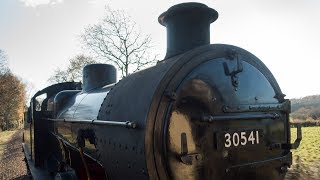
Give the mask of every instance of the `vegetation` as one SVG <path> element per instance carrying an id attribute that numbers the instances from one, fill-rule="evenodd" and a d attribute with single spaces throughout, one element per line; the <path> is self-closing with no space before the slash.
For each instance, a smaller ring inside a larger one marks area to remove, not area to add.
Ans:
<path id="1" fill-rule="evenodd" d="M 294 120 L 305 120 L 303 121 L 310 120 L 308 121 L 316 120 L 320 120 L 320 95 L 315 95 L 311 96 L 307 96 L 299 99 L 291 99 L 292 109 L 291 118 Z"/>
<path id="2" fill-rule="evenodd" d="M 0 50 L 0 103 L 1 101 L 0 108 L 0 130 L 6 130 L 15 128 L 21 126 L 25 107 L 26 94 L 25 89 L 25 85 L 18 77 L 11 73 L 9 68 L 7 66 L 7 56 L 4 55 L 4 52 Z"/>
<path id="3" fill-rule="evenodd" d="M 82 37 L 83 44 L 93 53 L 98 57 L 105 61 L 114 65 L 119 69 L 123 77 L 128 75 L 128 74 L 139 70 L 143 68 L 156 62 L 156 56 L 152 57 L 150 53 L 151 47 L 151 39 L 149 35 L 142 35 L 141 31 L 137 28 L 136 23 L 132 20 L 130 16 L 123 11 L 119 10 L 113 10 L 109 7 L 106 7 L 106 13 L 103 19 L 100 23 L 93 25 L 87 27 Z"/>
<path id="4" fill-rule="evenodd" d="M 82 71 L 84 66 L 88 64 L 98 63 L 96 61 L 91 58 L 93 57 L 88 57 L 84 55 L 78 55 L 73 58 L 69 60 L 69 63 L 66 70 L 59 68 L 56 69 L 54 74 L 50 77 L 48 81 L 52 83 L 70 82 L 71 81 L 79 82 L 82 81 Z"/>
<path id="5" fill-rule="evenodd" d="M 9 70 L 7 66 L 7 57 L 3 50 L 0 49 L 0 74 L 5 74 Z"/>
<path id="6" fill-rule="evenodd" d="M 132 20 L 130 16 L 123 11 L 119 10 L 113 10 L 109 7 L 106 7 L 106 12 L 105 16 L 101 22 L 97 24 L 88 26 L 84 31 L 81 37 L 82 42 L 86 49 L 87 49 L 96 56 L 99 61 L 93 60 L 93 58 L 82 55 L 78 55 L 71 59 L 69 61 L 68 67 L 65 69 L 57 68 L 52 76 L 47 80 L 51 83 L 58 83 L 72 81 L 82 81 L 82 70 L 85 65 L 100 62 L 113 64 L 121 73 L 122 77 L 126 76 L 130 73 L 135 72 L 156 62 L 156 56 L 151 57 L 151 39 L 149 35 L 142 35 L 141 31 L 137 28 L 136 23 Z"/>
<path id="7" fill-rule="evenodd" d="M 288 173 L 286 179 L 320 179 L 320 155 L 319 157 L 320 148 L 319 143 L 320 145 L 320 127 L 303 127 L 302 130 L 302 137 L 303 137 L 300 145 L 298 149 L 292 151 L 293 153 L 293 164 Z M 296 137 L 296 129 L 292 127 L 291 132 L 291 138 L 292 144 Z"/>

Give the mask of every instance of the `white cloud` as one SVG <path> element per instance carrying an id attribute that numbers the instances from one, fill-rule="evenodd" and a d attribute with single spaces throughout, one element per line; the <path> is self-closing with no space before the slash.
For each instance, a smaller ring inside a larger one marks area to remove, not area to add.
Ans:
<path id="1" fill-rule="evenodd" d="M 63 0 L 19 0 L 22 2 L 28 7 L 32 7 L 34 8 L 40 5 L 52 5 L 63 2 Z"/>

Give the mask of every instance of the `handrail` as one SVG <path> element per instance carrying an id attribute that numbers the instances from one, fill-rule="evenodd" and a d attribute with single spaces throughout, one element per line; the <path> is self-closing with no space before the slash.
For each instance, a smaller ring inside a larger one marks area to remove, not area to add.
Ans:
<path id="1" fill-rule="evenodd" d="M 134 129 L 137 128 L 137 124 L 135 122 L 129 121 L 124 122 L 118 121 L 107 121 L 92 119 L 94 120 L 90 120 L 72 119 L 56 119 L 49 118 L 45 119 L 48 120 L 58 122 L 78 123 L 82 124 L 86 124 L 103 125 L 116 126 L 130 128 Z"/>
<path id="2" fill-rule="evenodd" d="M 268 118 L 273 119 L 277 119 L 281 116 L 277 113 L 263 113 L 253 114 L 247 113 L 244 113 L 240 114 L 236 114 L 228 115 L 230 114 L 224 115 L 206 115 L 202 116 L 199 120 L 202 122 L 211 122 L 225 120 L 242 120 L 259 119 L 264 119 Z"/>

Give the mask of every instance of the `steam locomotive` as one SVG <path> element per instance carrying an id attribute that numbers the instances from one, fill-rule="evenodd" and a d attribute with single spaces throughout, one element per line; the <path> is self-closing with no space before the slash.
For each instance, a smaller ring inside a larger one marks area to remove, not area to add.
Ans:
<path id="1" fill-rule="evenodd" d="M 260 60 L 249 52 L 236 46 L 221 44 L 210 44 L 210 24 L 218 18 L 218 13 L 204 4 L 196 3 L 183 3 L 171 7 L 158 17 L 159 23 L 167 28 L 167 52 L 165 58 L 154 66 L 130 75 L 116 83 L 116 70 L 111 64 L 88 64 L 83 70 L 83 83 L 69 82 L 52 85 L 38 92 L 32 97 L 25 124 L 23 147 L 29 169 L 34 179 L 109 179 L 113 180 L 134 179 L 175 179 L 180 180 L 205 179 L 284 179 L 287 169 L 292 163 L 292 154 L 290 150 L 298 147 L 301 140 L 301 128 L 297 129 L 297 139 L 291 145 L 289 123 L 290 101 L 285 98 L 272 74 Z M 38 100 L 45 94 L 43 101 Z"/>

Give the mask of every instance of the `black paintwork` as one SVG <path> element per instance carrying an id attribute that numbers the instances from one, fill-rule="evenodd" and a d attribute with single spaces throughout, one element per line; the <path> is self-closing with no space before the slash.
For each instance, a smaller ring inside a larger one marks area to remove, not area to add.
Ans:
<path id="1" fill-rule="evenodd" d="M 56 150 L 55 146 L 56 146 L 55 142 L 52 138 L 48 133 L 49 129 L 53 129 L 52 123 L 47 123 L 41 119 L 48 117 L 52 117 L 52 112 L 48 112 L 47 110 L 51 103 L 50 100 L 59 92 L 63 90 L 72 90 L 81 89 L 81 83 L 71 82 L 61 83 L 50 86 L 36 93 L 31 100 L 30 105 L 28 112 L 27 122 L 29 122 L 25 127 L 26 132 L 23 134 L 26 140 L 26 147 L 30 153 L 32 160 L 33 158 L 35 166 L 43 166 L 45 162 L 43 161 L 47 158 L 48 154 L 48 150 L 53 147 L 54 153 Z M 38 103 L 36 97 L 46 93 L 47 98 L 43 100 L 43 102 L 41 105 L 41 109 L 37 108 Z M 43 141 L 44 138 L 48 141 Z"/>
<path id="2" fill-rule="evenodd" d="M 158 19 L 159 23 L 167 28 L 167 51 L 165 59 L 172 57 L 176 55 L 181 54 L 187 51 L 200 46 L 210 44 L 210 23 L 214 22 L 218 17 L 218 13 L 213 9 L 203 4 L 197 3 L 183 3 L 171 7 L 165 12 L 160 15 Z"/>
<path id="3" fill-rule="evenodd" d="M 209 45 L 209 24 L 218 18 L 216 11 L 204 5 L 196 3 L 186 3 L 171 8 L 159 17 L 159 22 L 168 28 L 168 49 L 166 58 L 155 66 L 132 74 L 115 84 L 108 84 L 113 82 L 113 74 L 110 65 L 102 67 L 102 80 L 97 73 L 93 78 L 84 77 L 85 90 L 72 89 L 56 91 L 43 102 L 49 104 L 53 101 L 53 106 L 43 105 L 45 109 L 37 113 L 31 113 L 36 122 L 40 122 L 34 131 L 43 135 L 35 134 L 35 141 L 39 143 L 44 136 L 48 140 L 44 145 L 53 142 L 50 149 L 46 147 L 36 151 L 36 159 L 53 164 L 57 161 L 61 170 L 61 164 L 74 169 L 80 179 L 86 179 L 83 162 L 79 161 L 80 147 L 84 149 L 86 159 L 92 170 L 100 171 L 98 179 L 108 178 L 114 180 L 129 179 L 283 179 L 287 168 L 292 164 L 290 149 L 297 146 L 301 136 L 294 145 L 290 144 L 289 114 L 290 110 L 290 102 L 285 99 L 273 75 L 259 59 L 250 53 L 236 46 L 220 44 Z M 259 133 L 260 144 L 228 148 L 224 147 L 224 133 L 253 132 Z M 90 66 L 90 72 L 94 72 L 99 65 Z"/>
<path id="4" fill-rule="evenodd" d="M 88 91 L 94 89 L 102 87 L 105 85 L 109 84 L 116 83 L 116 77 L 117 79 L 116 71 L 115 67 L 111 65 L 107 64 L 88 64 L 90 65 L 86 65 L 83 69 L 83 89 L 84 91 Z"/>

